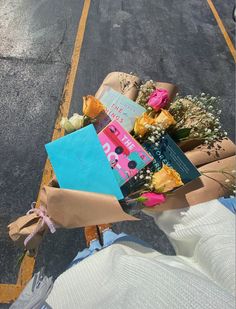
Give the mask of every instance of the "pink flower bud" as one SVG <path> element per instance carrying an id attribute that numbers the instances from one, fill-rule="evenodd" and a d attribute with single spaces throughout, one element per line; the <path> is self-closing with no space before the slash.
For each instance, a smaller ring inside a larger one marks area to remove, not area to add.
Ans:
<path id="1" fill-rule="evenodd" d="M 155 193 L 151 192 L 147 192 L 142 194 L 139 199 L 143 202 L 144 206 L 148 207 L 152 207 L 156 205 L 158 205 L 164 202 L 165 202 L 166 198 L 164 194 Z"/>
<path id="2" fill-rule="evenodd" d="M 168 102 L 169 98 L 168 93 L 166 89 L 155 89 L 151 94 L 148 101 L 148 106 L 152 107 L 155 111 L 157 111 L 166 106 Z"/>

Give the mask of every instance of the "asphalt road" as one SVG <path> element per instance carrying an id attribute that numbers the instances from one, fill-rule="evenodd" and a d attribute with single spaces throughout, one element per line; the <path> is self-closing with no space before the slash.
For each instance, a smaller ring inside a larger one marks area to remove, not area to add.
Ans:
<path id="1" fill-rule="evenodd" d="M 83 0 L 0 0 L 0 187 L 0 283 L 15 283 L 17 274 L 16 260 L 20 252 L 9 239 L 7 233 L 7 224 L 17 217 L 23 215 L 30 207 L 31 202 L 36 199 L 46 158 L 44 144 L 50 141 L 67 73 L 70 66 L 70 61 L 83 4 Z M 95 93 L 105 76 L 112 71 L 136 72 L 141 78 L 177 83 L 181 94 L 194 94 L 205 92 L 222 98 L 222 121 L 231 138 L 234 138 L 234 117 L 235 113 L 234 102 L 234 61 L 209 7 L 206 0 L 184 0 L 180 1 L 164 0 L 92 0 L 91 3 L 71 105 L 70 114 L 81 110 L 82 96 Z M 56 276 L 63 270 L 79 249 L 84 248 L 85 243 L 82 229 L 67 231 L 59 231 L 54 235 L 48 235 L 43 244 L 38 257 L 36 268 L 44 264 L 48 272 Z M 115 231 L 124 231 L 148 241 L 157 249 L 166 254 L 175 254 L 165 236 L 145 215 L 140 223 L 123 223 L 114 225 Z M 223 1 L 215 0 L 215 5 L 231 37 L 234 37 L 234 24 L 231 17 L 234 0 Z"/>

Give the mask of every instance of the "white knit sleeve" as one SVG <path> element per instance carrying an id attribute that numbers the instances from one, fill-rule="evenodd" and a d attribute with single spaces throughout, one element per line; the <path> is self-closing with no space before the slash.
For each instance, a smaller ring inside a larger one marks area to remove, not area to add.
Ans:
<path id="1" fill-rule="evenodd" d="M 203 272 L 214 281 L 221 286 L 225 288 L 233 294 L 235 291 L 235 215 L 226 208 L 217 200 L 204 203 L 188 208 L 166 211 L 159 215 L 154 216 L 155 221 L 161 229 L 165 232 L 176 251 L 177 255 L 191 258 L 195 265 Z"/>

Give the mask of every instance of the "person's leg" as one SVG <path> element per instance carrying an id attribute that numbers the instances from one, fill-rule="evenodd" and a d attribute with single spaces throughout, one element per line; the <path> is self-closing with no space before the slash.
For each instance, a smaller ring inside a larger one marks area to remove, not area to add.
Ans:
<path id="1" fill-rule="evenodd" d="M 113 233 L 110 229 L 111 225 L 109 224 L 101 224 L 103 225 L 85 227 L 85 230 L 84 228 L 86 242 L 88 247 L 81 251 L 79 251 L 73 260 L 70 264 L 68 268 L 69 268 L 76 264 L 80 262 L 84 259 L 100 250 L 104 247 L 101 243 L 103 241 L 102 238 L 102 233 L 105 231 L 110 230 L 112 234 Z M 109 239 L 110 243 L 108 243 L 108 239 L 106 237 L 106 242 L 107 242 L 106 246 L 110 245 L 112 243 L 111 239 Z"/>
<path id="2" fill-rule="evenodd" d="M 101 250 L 102 247 L 99 241 L 100 240 L 95 239 L 91 241 L 90 244 L 89 248 L 85 248 L 83 251 L 79 251 L 73 260 L 70 264 L 68 268 L 69 268 L 76 264 L 80 262 L 84 259 L 100 250 Z"/>
<path id="3" fill-rule="evenodd" d="M 114 232 L 113 232 L 111 228 L 104 230 L 103 233 L 103 246 L 106 247 L 107 247 L 112 244 L 119 239 L 127 235 L 124 233 L 117 234 Z"/>
<path id="4" fill-rule="evenodd" d="M 151 246 L 143 241 L 135 237 L 128 235 L 124 233 L 116 234 L 116 233 L 112 231 L 111 226 L 110 224 L 104 224 L 104 225 L 89 227 L 85 229 L 86 241 L 90 240 L 89 247 L 90 248 L 86 248 L 82 251 L 79 251 L 73 260 L 70 264 L 68 268 L 69 268 L 76 264 L 80 262 L 84 259 L 95 253 L 100 250 L 109 246 L 115 243 L 130 242 L 134 242 L 149 248 L 151 248 Z M 99 233 L 100 235 L 97 234 Z M 102 246 L 101 244 L 102 241 Z"/>

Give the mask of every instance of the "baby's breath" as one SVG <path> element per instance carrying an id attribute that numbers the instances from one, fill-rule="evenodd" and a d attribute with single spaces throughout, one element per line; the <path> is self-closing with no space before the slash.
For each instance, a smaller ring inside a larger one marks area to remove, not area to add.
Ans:
<path id="1" fill-rule="evenodd" d="M 176 131 L 180 129 L 187 128 L 191 130 L 187 139 L 200 139 L 207 144 L 211 145 L 216 141 L 227 137 L 227 132 L 221 130 L 220 120 L 219 117 L 222 111 L 219 109 L 220 103 L 220 99 L 217 97 L 211 96 L 208 94 L 202 93 L 196 96 L 189 95 L 185 97 L 177 97 L 175 101 L 171 105 L 169 111 L 173 116 L 176 121 L 176 124 L 174 128 Z"/>

